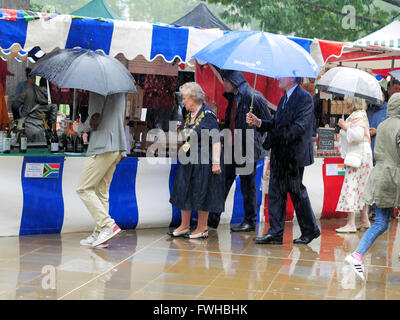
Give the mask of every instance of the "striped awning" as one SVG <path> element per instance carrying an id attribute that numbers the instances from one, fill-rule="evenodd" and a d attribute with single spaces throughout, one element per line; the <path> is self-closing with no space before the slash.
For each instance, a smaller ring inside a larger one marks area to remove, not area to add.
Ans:
<path id="1" fill-rule="evenodd" d="M 63 14 L 51 14 L 20 10 L 0 9 L 0 58 L 8 59 L 27 60 L 30 56 L 32 62 L 56 48 L 72 48 L 77 47 L 101 50 L 106 54 L 114 57 L 121 53 L 130 61 L 141 55 L 148 61 L 152 61 L 160 56 L 167 62 L 172 62 L 177 58 L 182 63 L 187 63 L 191 60 L 193 55 L 210 43 L 228 32 L 217 29 L 204 29 L 204 28 L 142 22 L 83 17 Z M 384 28 L 356 42 L 339 42 L 316 39 L 307 39 L 296 37 L 288 37 L 306 49 L 321 67 L 329 63 L 339 64 L 362 68 L 369 68 L 376 70 L 378 74 L 387 75 L 391 68 L 392 57 L 385 56 L 391 45 L 396 57 L 395 69 L 399 68 L 398 64 L 400 52 L 400 22 L 396 21 Z M 386 44 L 386 48 L 382 48 L 382 44 Z"/>
<path id="2" fill-rule="evenodd" d="M 56 48 L 72 48 L 76 47 L 87 48 L 91 45 L 91 50 L 101 50 L 106 54 L 112 56 L 122 53 L 129 61 L 139 55 L 144 56 L 148 61 L 152 61 L 158 56 L 162 56 L 167 62 L 171 62 L 178 58 L 185 63 L 189 61 L 194 54 L 209 43 L 223 35 L 224 31 L 217 29 L 205 29 L 194 27 L 184 27 L 175 25 L 159 24 L 98 18 L 91 18 L 60 14 L 46 14 L 29 11 L 0 9 L 0 45 L 4 58 L 9 59 L 15 58 L 23 60 L 27 58 L 28 52 L 33 48 L 38 47 L 47 54 Z"/>
<path id="3" fill-rule="evenodd" d="M 379 30 L 368 35 L 354 42 L 356 43 L 354 44 L 366 46 L 370 45 L 386 47 L 391 48 L 400 49 L 400 21 L 395 21 Z"/>

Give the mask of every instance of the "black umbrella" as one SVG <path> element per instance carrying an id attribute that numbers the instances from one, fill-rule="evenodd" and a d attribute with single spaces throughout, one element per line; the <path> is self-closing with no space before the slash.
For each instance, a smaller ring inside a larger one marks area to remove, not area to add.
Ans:
<path id="1" fill-rule="evenodd" d="M 137 93 L 134 79 L 125 66 L 116 59 L 111 57 L 89 49 L 78 49 L 63 49 L 49 55 L 32 70 L 31 74 L 35 74 L 48 80 L 59 88 L 65 88 L 82 89 L 97 93 L 105 96 L 117 93 L 130 92 Z"/>

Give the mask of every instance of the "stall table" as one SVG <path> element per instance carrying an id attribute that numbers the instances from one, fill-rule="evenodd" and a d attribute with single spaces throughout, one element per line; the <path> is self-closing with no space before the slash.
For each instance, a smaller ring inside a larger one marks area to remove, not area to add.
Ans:
<path id="1" fill-rule="evenodd" d="M 13 236 L 33 234 L 75 232 L 91 232 L 94 227 L 94 221 L 75 191 L 85 159 L 85 155 L 60 154 L 52 154 L 45 148 L 41 149 L 33 148 L 24 154 L 13 152 L 9 154 L 0 154 L 0 191 L 1 211 L 0 236 Z M 109 211 L 111 216 L 122 229 L 166 227 L 177 226 L 180 222 L 180 211 L 169 203 L 169 199 L 178 167 L 176 159 L 157 157 L 153 158 L 137 157 L 129 157 L 118 164 L 110 187 Z M 240 223 L 244 218 L 243 201 L 240 191 L 240 182 L 238 178 L 229 193 L 221 220 L 222 224 L 231 223 Z M 261 183 L 264 165 L 264 161 L 260 161 L 257 167 L 258 212 L 260 212 L 262 193 Z"/>

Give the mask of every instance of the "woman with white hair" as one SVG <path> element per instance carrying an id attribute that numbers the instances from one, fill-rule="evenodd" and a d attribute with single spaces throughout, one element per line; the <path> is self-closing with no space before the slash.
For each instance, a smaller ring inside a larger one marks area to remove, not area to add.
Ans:
<path id="1" fill-rule="evenodd" d="M 349 263 L 357 275 L 364 280 L 364 267 L 362 263 L 363 256 L 373 244 L 378 237 L 386 231 L 388 227 L 392 209 L 400 204 L 400 105 L 400 93 L 396 93 L 389 99 L 387 110 L 387 119 L 380 124 L 377 129 L 376 142 L 374 152 L 376 161 L 376 165 L 373 169 L 367 183 L 362 199 L 366 203 L 370 205 L 376 203 L 376 218 L 374 223 L 371 228 L 366 231 L 357 248 L 354 252 L 346 257 L 345 261 Z"/>
<path id="2" fill-rule="evenodd" d="M 345 176 L 336 210 L 340 212 L 347 212 L 347 221 L 346 225 L 335 230 L 339 233 L 354 233 L 359 229 L 367 229 L 371 226 L 368 217 L 367 206 L 360 201 L 363 194 L 368 177 L 373 167 L 372 156 L 371 143 L 368 118 L 366 113 L 367 105 L 364 99 L 345 95 L 344 100 L 345 107 L 352 112 L 349 117 L 345 120 L 341 118 L 338 123 L 341 128 L 339 136 L 340 151 L 346 167 Z M 361 211 L 361 224 L 356 226 L 355 219 L 355 211 Z"/>
<path id="3" fill-rule="evenodd" d="M 182 96 L 182 101 L 188 112 L 182 130 L 185 139 L 180 151 L 190 158 L 188 163 L 180 163 L 174 183 L 170 201 L 173 205 L 181 210 L 181 225 L 173 231 L 168 233 L 172 237 L 203 238 L 208 238 L 208 233 L 207 224 L 209 211 L 220 212 L 224 211 L 224 182 L 221 167 L 221 143 L 217 118 L 213 111 L 204 104 L 205 95 L 201 87 L 196 82 L 190 82 L 180 86 L 180 92 Z M 190 217 L 193 210 L 198 211 L 198 223 L 196 229 L 190 233 Z"/>

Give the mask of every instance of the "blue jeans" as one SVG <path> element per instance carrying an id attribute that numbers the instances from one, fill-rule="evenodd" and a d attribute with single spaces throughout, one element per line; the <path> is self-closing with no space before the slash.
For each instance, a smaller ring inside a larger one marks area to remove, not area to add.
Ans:
<path id="1" fill-rule="evenodd" d="M 359 244 L 356 251 L 362 255 L 364 255 L 372 245 L 378 237 L 388 229 L 389 222 L 392 212 L 393 208 L 380 208 L 376 207 L 375 211 L 375 215 L 376 215 L 374 224 L 366 231 Z"/>

